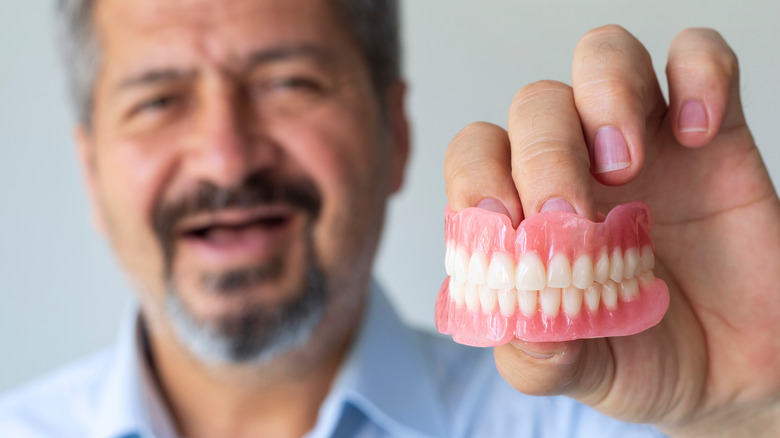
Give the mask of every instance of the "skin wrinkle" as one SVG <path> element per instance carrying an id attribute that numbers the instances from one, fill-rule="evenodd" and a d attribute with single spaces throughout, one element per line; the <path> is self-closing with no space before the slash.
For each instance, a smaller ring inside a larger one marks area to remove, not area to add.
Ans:
<path id="1" fill-rule="evenodd" d="M 766 202 L 771 202 L 776 201 L 776 193 L 772 190 L 768 190 L 766 194 L 760 195 L 757 199 L 749 200 L 731 207 L 721 210 L 690 218 L 683 220 L 666 222 L 658 220 L 654 221 L 655 225 L 663 227 L 674 227 L 694 224 L 698 222 L 705 222 L 717 218 L 722 215 L 735 212 Z"/>
<path id="2" fill-rule="evenodd" d="M 510 106 L 510 114 L 517 113 L 520 106 L 530 106 L 529 102 L 534 99 L 557 94 L 566 94 L 568 99 L 571 94 L 570 87 L 563 83 L 550 80 L 543 80 L 524 86 L 515 96 Z"/>

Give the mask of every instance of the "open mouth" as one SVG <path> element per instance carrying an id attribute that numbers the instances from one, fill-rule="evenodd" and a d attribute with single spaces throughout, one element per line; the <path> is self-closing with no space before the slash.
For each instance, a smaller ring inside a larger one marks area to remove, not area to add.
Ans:
<path id="1" fill-rule="evenodd" d="M 201 251 L 206 251 L 212 256 L 224 261 L 238 257 L 242 259 L 262 257 L 279 244 L 281 236 L 291 229 L 297 217 L 294 210 L 287 208 L 266 208 L 248 210 L 234 209 L 202 214 L 182 221 L 175 234 L 184 245 L 193 245 Z"/>
<path id="2" fill-rule="evenodd" d="M 243 221 L 233 222 L 228 221 L 222 222 L 218 221 L 188 229 L 181 234 L 186 238 L 214 241 L 219 241 L 230 235 L 239 235 L 254 230 L 272 232 L 283 227 L 290 222 L 291 217 L 282 215 L 255 218 Z"/>

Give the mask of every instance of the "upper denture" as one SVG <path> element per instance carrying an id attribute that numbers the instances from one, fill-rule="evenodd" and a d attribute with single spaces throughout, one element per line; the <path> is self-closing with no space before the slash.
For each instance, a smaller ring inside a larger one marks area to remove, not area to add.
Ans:
<path id="1" fill-rule="evenodd" d="M 473 345 L 495 345 L 509 340 L 513 334 L 526 340 L 557 340 L 627 333 L 642 325 L 655 324 L 668 306 L 668 292 L 664 284 L 653 276 L 654 251 L 651 235 L 652 220 L 648 206 L 640 201 L 617 206 L 599 223 L 571 213 L 545 212 L 525 220 L 515 229 L 507 216 L 475 208 L 469 208 L 457 213 L 447 208 L 445 219 L 446 246 L 445 267 L 450 279 L 441 289 L 447 296 L 437 299 L 437 324 L 442 332 L 452 333 L 456 340 Z M 613 325 L 642 310 L 631 310 L 643 304 L 646 295 L 658 302 L 652 312 L 647 312 L 630 328 L 624 330 Z"/>

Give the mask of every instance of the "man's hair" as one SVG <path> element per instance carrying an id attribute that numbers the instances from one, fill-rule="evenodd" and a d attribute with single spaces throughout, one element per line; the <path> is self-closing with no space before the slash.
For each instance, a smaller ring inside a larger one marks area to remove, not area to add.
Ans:
<path id="1" fill-rule="evenodd" d="M 338 7 L 344 24 L 357 43 L 367 63 L 380 104 L 384 104 L 383 94 L 387 87 L 400 77 L 401 50 L 400 49 L 397 0 L 330 0 Z M 70 94 L 77 113 L 78 120 L 85 126 L 89 126 L 92 115 L 94 86 L 100 66 L 100 54 L 93 16 L 93 10 L 96 0 L 58 0 L 56 13 L 57 41 L 60 46 L 68 81 Z"/>

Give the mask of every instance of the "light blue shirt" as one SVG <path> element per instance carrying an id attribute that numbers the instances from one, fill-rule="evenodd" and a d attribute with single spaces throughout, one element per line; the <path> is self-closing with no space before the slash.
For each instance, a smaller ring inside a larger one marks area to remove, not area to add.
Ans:
<path id="1" fill-rule="evenodd" d="M 446 437 L 555 437 L 663 437 L 651 426 L 620 423 L 566 397 L 534 397 L 521 394 L 510 387 L 496 371 L 491 350 L 467 347 L 453 343 L 450 339 L 409 329 L 402 324 L 379 288 L 374 286 L 361 331 L 320 410 L 317 424 L 307 437 Z M 49 437 L 116 438 L 144 437 L 177 438 L 169 415 L 144 359 L 136 311 L 123 322 L 117 344 L 113 348 L 59 370 L 0 399 L 0 438 Z"/>

